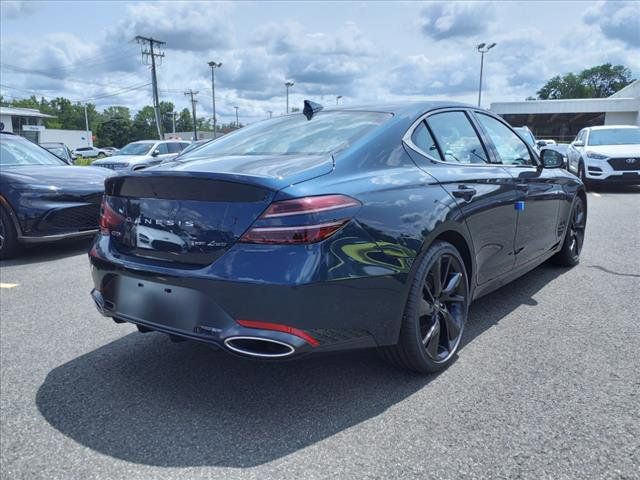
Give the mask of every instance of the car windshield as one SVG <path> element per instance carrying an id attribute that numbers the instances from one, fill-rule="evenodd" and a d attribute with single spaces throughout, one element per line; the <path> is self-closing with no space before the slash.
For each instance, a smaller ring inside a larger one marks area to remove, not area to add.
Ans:
<path id="1" fill-rule="evenodd" d="M 263 121 L 243 128 L 205 145 L 180 158 L 184 161 L 207 155 L 240 155 L 317 154 L 333 152 L 345 148 L 358 138 L 391 117 L 389 113 L 336 111 L 317 113 L 310 121 L 302 114 L 290 115 Z"/>
<path id="2" fill-rule="evenodd" d="M 610 128 L 612 129 L 592 130 L 588 141 L 590 146 L 617 145 L 636 145 L 640 144 L 640 128 Z"/>
<path id="3" fill-rule="evenodd" d="M 132 143 L 128 144 L 120 150 L 119 149 L 118 155 L 145 155 L 149 153 L 154 144 L 152 143 Z"/>
<path id="4" fill-rule="evenodd" d="M 47 150 L 36 145 L 21 137 L 17 136 L 2 134 L 0 137 L 0 166 L 5 167 L 37 165 L 52 165 L 63 166 L 67 164 Z"/>
<path id="5" fill-rule="evenodd" d="M 53 147 L 43 147 L 45 148 L 52 153 L 57 156 L 61 158 L 66 158 L 66 150 L 62 147 L 55 147 L 51 146 Z"/>

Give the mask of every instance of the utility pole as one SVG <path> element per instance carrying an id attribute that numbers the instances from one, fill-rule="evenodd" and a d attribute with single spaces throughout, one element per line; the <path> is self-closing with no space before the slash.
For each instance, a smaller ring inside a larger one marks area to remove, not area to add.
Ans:
<path id="1" fill-rule="evenodd" d="M 215 61 L 211 61 L 207 63 L 211 68 L 212 97 L 213 117 L 213 138 L 215 139 L 217 136 L 217 125 L 216 115 L 215 92 L 215 69 L 222 66 L 221 62 L 216 63 Z"/>
<path id="2" fill-rule="evenodd" d="M 339 103 L 339 101 L 342 97 L 342 95 L 338 95 L 337 97 L 336 95 L 336 105 L 340 104 Z"/>
<path id="3" fill-rule="evenodd" d="M 269 110 L 267 111 L 269 115 L 269 119 L 273 118 L 272 117 L 273 111 Z"/>
<path id="4" fill-rule="evenodd" d="M 236 127 L 239 128 L 238 110 L 239 108 L 238 106 L 234 106 L 236 113 Z"/>
<path id="5" fill-rule="evenodd" d="M 172 119 L 172 132 L 174 135 L 175 137 L 176 129 L 176 118 L 177 112 L 173 111 L 172 113 L 171 111 Z"/>
<path id="6" fill-rule="evenodd" d="M 293 86 L 295 82 L 291 81 L 287 81 L 286 83 L 285 81 L 286 93 L 286 114 L 290 113 L 289 112 L 289 88 Z"/>
<path id="7" fill-rule="evenodd" d="M 85 124 L 87 141 L 87 146 L 91 146 L 91 143 L 89 133 L 88 115 L 87 112 L 87 105 L 85 102 L 84 107 Z"/>
<path id="8" fill-rule="evenodd" d="M 166 44 L 166 42 L 160 41 L 149 37 L 137 36 L 135 38 L 138 43 L 142 45 L 141 50 L 143 61 L 147 58 L 150 58 L 151 62 L 152 84 L 154 108 L 159 140 L 163 139 L 162 129 L 157 82 L 156 65 L 156 57 L 160 58 L 164 58 L 164 52 L 158 52 L 154 51 L 154 45 L 161 46 Z M 147 44 L 149 48 L 146 48 Z"/>
<path id="9" fill-rule="evenodd" d="M 192 108 L 193 123 L 194 141 L 198 140 L 197 133 L 196 105 L 197 101 L 195 98 L 195 94 L 196 95 L 200 92 L 196 91 L 191 90 L 193 89 L 188 89 L 190 90 L 184 92 L 185 97 L 186 96 L 190 96 Z"/>
<path id="10" fill-rule="evenodd" d="M 496 43 L 493 43 L 487 46 L 484 42 L 477 45 L 477 50 L 481 55 L 480 77 L 479 81 L 478 100 L 478 107 L 482 106 L 481 105 L 482 84 L 483 78 L 483 72 L 484 54 L 488 52 L 491 49 L 496 46 Z"/>

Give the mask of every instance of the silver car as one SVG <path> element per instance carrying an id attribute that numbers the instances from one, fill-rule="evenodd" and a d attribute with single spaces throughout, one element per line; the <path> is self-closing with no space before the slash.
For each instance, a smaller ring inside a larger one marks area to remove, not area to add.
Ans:
<path id="1" fill-rule="evenodd" d="M 119 171 L 133 171 L 143 169 L 169 161 L 173 160 L 180 152 L 191 143 L 187 141 L 177 140 L 160 141 L 147 140 L 129 143 L 125 146 L 116 154 L 110 157 L 93 162 L 92 165 Z"/>

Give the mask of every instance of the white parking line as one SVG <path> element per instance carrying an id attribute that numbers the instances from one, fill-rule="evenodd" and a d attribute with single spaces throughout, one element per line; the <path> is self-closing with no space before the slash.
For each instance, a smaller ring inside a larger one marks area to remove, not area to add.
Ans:
<path id="1" fill-rule="evenodd" d="M 13 288 L 19 286 L 19 284 L 7 283 L 0 283 L 0 288 L 4 289 L 8 289 Z"/>

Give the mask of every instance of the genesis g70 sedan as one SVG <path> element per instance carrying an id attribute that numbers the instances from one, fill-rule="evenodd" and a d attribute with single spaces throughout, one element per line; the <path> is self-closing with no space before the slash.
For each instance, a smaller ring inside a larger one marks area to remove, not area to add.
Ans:
<path id="1" fill-rule="evenodd" d="M 471 106 L 447 102 L 434 102 L 328 109 L 307 101 L 303 112 L 255 123 L 200 147 L 174 163 L 108 179 L 102 209 L 100 231 L 89 254 L 94 285 L 92 296 L 100 312 L 118 322 L 135 323 L 140 331 L 161 331 L 176 340 L 189 339 L 209 343 L 240 355 L 263 358 L 287 358 L 318 352 L 377 346 L 392 363 L 417 372 L 434 372 L 447 366 L 457 353 L 471 301 L 524 274 L 548 259 L 569 267 L 579 262 L 588 210 L 582 181 L 562 169 L 562 154 L 546 149 L 542 157 L 497 115 Z"/>

